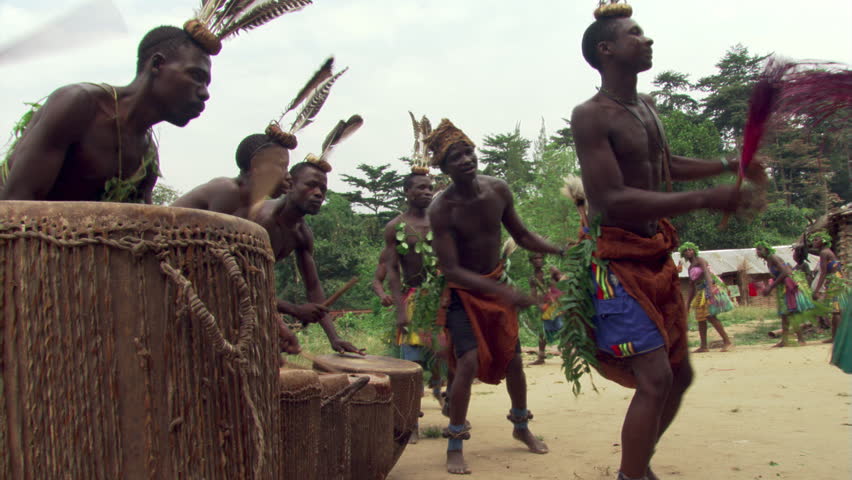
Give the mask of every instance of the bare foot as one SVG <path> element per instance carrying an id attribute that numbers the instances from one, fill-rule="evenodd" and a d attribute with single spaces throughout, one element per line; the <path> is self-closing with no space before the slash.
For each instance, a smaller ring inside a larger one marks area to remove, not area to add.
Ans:
<path id="1" fill-rule="evenodd" d="M 772 348 L 781 348 L 786 346 L 786 344 L 785 340 L 782 340 L 780 341 L 774 345 L 773 346 Z"/>
<path id="2" fill-rule="evenodd" d="M 408 444 L 417 444 L 419 440 L 419 428 L 415 428 L 410 435 L 408 440 Z"/>
<path id="3" fill-rule="evenodd" d="M 529 364 L 531 365 L 543 365 L 545 362 L 545 356 L 543 355 L 539 355 L 537 359 L 538 360 L 536 360 Z"/>
<path id="4" fill-rule="evenodd" d="M 829 338 L 824 340 L 821 342 L 825 344 L 829 344 L 833 343 L 834 338 Z"/>
<path id="5" fill-rule="evenodd" d="M 461 450 L 454 450 L 452 451 L 447 451 L 447 471 L 451 474 L 459 474 L 463 475 L 472 473 L 468 466 L 464 460 L 463 453 Z"/>
<path id="6" fill-rule="evenodd" d="M 802 346 L 805 345 L 806 345 L 806 341 L 803 339 L 798 339 L 798 345 Z"/>
<path id="7" fill-rule="evenodd" d="M 531 432 L 528 428 L 519 429 L 515 428 L 513 431 L 513 438 L 514 438 L 526 444 L 529 449 L 532 453 L 545 454 L 549 452 L 549 450 L 546 444 L 535 436 Z"/>
<path id="8" fill-rule="evenodd" d="M 700 347 L 693 351 L 693 353 L 704 353 L 709 352 L 708 348 L 704 347 Z"/>
<path id="9" fill-rule="evenodd" d="M 723 345 L 720 351 L 723 352 L 730 352 L 728 351 L 733 350 L 734 347 L 732 343 L 726 343 L 728 344 L 723 344 Z"/>

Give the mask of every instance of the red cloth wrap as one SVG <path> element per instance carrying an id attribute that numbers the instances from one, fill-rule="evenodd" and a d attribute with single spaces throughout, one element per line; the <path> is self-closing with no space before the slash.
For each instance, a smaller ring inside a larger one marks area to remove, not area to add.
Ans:
<path id="1" fill-rule="evenodd" d="M 635 299 L 658 328 L 665 341 L 670 363 L 675 371 L 688 354 L 687 333 L 687 310 L 680 290 L 677 269 L 669 254 L 678 247 L 679 241 L 675 227 L 667 219 L 660 219 L 658 233 L 649 239 L 616 227 L 601 227 L 601 236 L 597 239 L 595 256 L 608 261 L 610 270 L 618 279 L 626 291 Z M 635 378 L 627 362 L 599 351 L 597 357 L 600 363 L 599 370 L 603 376 L 626 387 L 636 388 Z"/>
<path id="2" fill-rule="evenodd" d="M 486 294 L 470 290 L 463 286 L 452 282 L 447 282 L 447 286 L 442 293 L 441 304 L 438 314 L 437 322 L 446 328 L 446 315 L 451 296 L 451 290 L 455 290 L 463 305 L 478 343 L 478 358 L 479 362 L 477 379 L 489 384 L 498 384 L 505 378 L 508 365 L 514 357 L 519 334 L 518 313 L 516 308 L 497 295 Z M 453 348 L 451 335 L 447 332 L 450 369 L 455 369 L 456 360 Z M 498 281 L 503 273 L 503 267 L 501 263 L 494 271 L 484 277 Z"/>

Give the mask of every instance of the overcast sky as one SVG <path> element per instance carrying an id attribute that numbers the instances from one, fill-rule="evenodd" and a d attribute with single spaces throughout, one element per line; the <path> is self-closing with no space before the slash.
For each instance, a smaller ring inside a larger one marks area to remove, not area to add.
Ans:
<path id="1" fill-rule="evenodd" d="M 213 62 L 211 98 L 203 115 L 182 129 L 164 123 L 157 127 L 164 181 L 184 192 L 214 177 L 235 175 L 234 149 L 245 135 L 263 131 L 328 55 L 335 55 L 338 67 L 351 67 L 335 86 L 317 122 L 300 135 L 300 148 L 291 155 L 291 162 L 317 150 L 329 129 L 339 120 L 358 112 L 365 118 L 365 127 L 336 150 L 330 188 L 345 190 L 340 174 L 355 174 L 358 163 L 390 163 L 403 172 L 404 166 L 396 159 L 411 152 L 412 133 L 407 111 L 429 116 L 435 126 L 442 117 L 448 117 L 478 143 L 485 134 L 511 131 L 518 122 L 525 137 L 535 138 L 543 118 L 549 133 L 561 127 L 574 105 L 593 95 L 600 78 L 582 59 L 579 40 L 591 20 L 597 0 L 314 0 L 315 4 L 227 42 Z M 791 58 L 832 60 L 852 64 L 852 3 L 848 0 L 801 1 L 714 0 L 710 1 L 634 0 L 634 17 L 654 41 L 654 69 L 640 76 L 640 91 L 649 91 L 654 74 L 671 69 L 689 74 L 692 80 L 713 73 L 716 63 L 730 46 L 741 43 L 753 53 L 775 52 Z M 38 100 L 64 84 L 86 81 L 125 85 L 133 79 L 137 43 L 149 29 L 162 24 L 180 25 L 192 15 L 198 0 L 114 0 L 127 25 L 127 34 L 105 33 L 101 41 L 0 66 L 0 143 L 5 143 L 12 126 L 24 110 L 22 102 Z M 80 5 L 84 0 L 0 0 L 0 48 L 36 30 L 51 20 Z"/>

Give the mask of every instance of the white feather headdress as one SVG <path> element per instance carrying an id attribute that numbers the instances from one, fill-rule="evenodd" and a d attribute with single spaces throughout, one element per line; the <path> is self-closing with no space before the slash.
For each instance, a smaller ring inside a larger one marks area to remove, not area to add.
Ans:
<path id="1" fill-rule="evenodd" d="M 411 168 L 412 173 L 425 175 L 429 174 L 431 162 L 431 153 L 427 147 L 425 140 L 432 132 L 431 123 L 425 115 L 418 122 L 412 112 L 408 111 L 412 122 L 415 142 L 413 148 Z"/>

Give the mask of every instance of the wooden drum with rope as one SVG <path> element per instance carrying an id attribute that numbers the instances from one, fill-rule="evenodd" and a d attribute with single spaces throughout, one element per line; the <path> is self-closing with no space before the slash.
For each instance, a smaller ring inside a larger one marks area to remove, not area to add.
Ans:
<path id="1" fill-rule="evenodd" d="M 317 474 L 321 432 L 321 423 L 320 414 L 321 410 L 322 390 L 318 374 L 310 370 L 281 368 L 279 372 L 281 417 L 283 477 L 302 480 L 320 480 L 325 478 Z"/>
<path id="2" fill-rule="evenodd" d="M 278 347 L 272 256 L 267 233 L 256 224 L 225 215 L 187 209 L 113 203 L 0 201 L 0 474 L 0 478 L 27 480 L 65 478 L 84 479 L 281 479 L 281 459 L 275 449 L 281 445 L 278 376 Z"/>
<path id="3" fill-rule="evenodd" d="M 369 382 L 369 377 L 363 376 L 351 383 L 348 374 L 320 374 L 319 378 L 322 388 L 320 455 L 321 460 L 318 467 L 318 478 L 325 480 L 352 480 L 351 467 L 352 433 L 351 420 L 351 397 Z"/>
<path id="4" fill-rule="evenodd" d="M 393 391 L 394 449 L 391 466 L 395 465 L 408 443 L 409 438 L 417 427 L 420 411 L 423 392 L 423 374 L 422 369 L 417 363 L 390 357 L 368 355 L 364 356 L 352 354 L 332 354 L 318 356 L 314 362 L 314 368 L 321 371 L 355 373 L 379 373 L 386 374 L 390 379 Z"/>
<path id="5" fill-rule="evenodd" d="M 350 383 L 355 384 L 362 382 L 365 376 L 370 380 L 352 396 L 350 421 L 351 437 L 351 448 L 350 471 L 352 480 L 384 480 L 393 466 L 394 445 L 393 438 L 393 408 L 392 401 L 393 393 L 389 376 L 382 374 L 352 374 L 348 376 Z"/>

